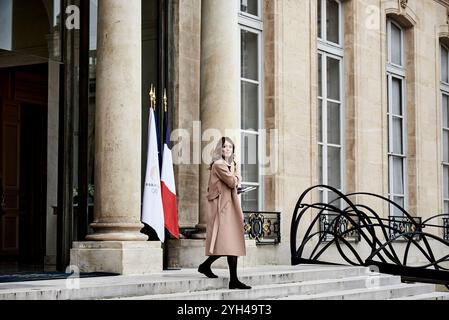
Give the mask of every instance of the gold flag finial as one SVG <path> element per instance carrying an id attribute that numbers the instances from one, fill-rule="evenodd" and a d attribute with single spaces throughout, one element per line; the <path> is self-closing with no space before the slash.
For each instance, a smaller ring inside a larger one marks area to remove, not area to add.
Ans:
<path id="1" fill-rule="evenodd" d="M 167 103 L 168 105 L 167 98 L 166 89 L 164 89 L 164 109 L 166 113 L 167 111 Z"/>
<path id="2" fill-rule="evenodd" d="M 154 111 L 156 108 L 157 100 L 156 93 L 156 89 L 154 86 L 152 96 L 153 106 Z"/>
<path id="3" fill-rule="evenodd" d="M 153 97 L 152 99 L 153 91 L 153 86 L 151 83 L 149 94 L 150 108 L 153 108 Z"/>

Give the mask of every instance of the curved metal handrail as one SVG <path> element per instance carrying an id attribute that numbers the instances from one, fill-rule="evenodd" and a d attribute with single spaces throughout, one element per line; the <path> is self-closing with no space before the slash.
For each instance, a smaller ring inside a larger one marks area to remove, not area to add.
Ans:
<path id="1" fill-rule="evenodd" d="M 444 228 L 444 234 L 448 235 L 449 214 L 438 214 L 423 221 L 419 218 L 414 217 L 403 208 L 389 199 L 382 196 L 366 192 L 358 192 L 345 195 L 335 188 L 324 185 L 318 185 L 309 188 L 302 193 L 297 202 L 292 216 L 290 245 L 291 249 L 291 261 L 293 265 L 303 263 L 338 264 L 334 261 L 327 261 L 322 258 L 324 253 L 334 245 L 340 256 L 347 264 L 357 266 L 368 266 L 375 264 L 387 270 L 394 270 L 405 277 L 409 275 L 432 282 L 436 281 L 449 285 L 449 269 L 445 264 L 449 265 L 449 254 L 436 258 L 430 242 L 442 245 L 449 250 L 449 241 L 429 232 L 425 232 L 424 228 Z M 350 199 L 354 197 L 368 197 L 381 200 L 385 204 L 395 207 L 403 215 L 400 217 L 393 216 L 388 219 L 382 218 L 368 205 L 355 203 Z M 329 203 L 306 203 L 305 199 L 316 189 L 327 189 L 337 196 Z M 422 255 L 425 261 L 418 264 L 410 265 L 412 248 Z M 365 242 L 371 250 L 368 255 L 362 257 L 355 243 Z M 313 215 L 307 219 L 308 223 L 300 233 L 299 227 L 307 214 Z M 402 253 L 396 250 L 399 239 L 404 242 L 404 249 Z M 442 218 L 445 226 L 429 222 Z M 357 235 L 352 242 L 349 235 Z M 306 255 L 306 249 L 310 249 L 310 254 Z M 335 204 L 341 202 L 340 206 Z"/>

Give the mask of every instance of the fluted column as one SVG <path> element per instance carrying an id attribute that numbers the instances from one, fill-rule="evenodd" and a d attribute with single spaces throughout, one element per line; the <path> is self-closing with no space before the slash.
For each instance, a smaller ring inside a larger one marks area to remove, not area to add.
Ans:
<path id="1" fill-rule="evenodd" d="M 209 129 L 218 129 L 222 135 L 229 135 L 237 144 L 238 134 L 240 114 L 239 88 L 240 84 L 240 32 L 238 23 L 239 1 L 202 0 L 201 49 L 201 119 L 203 132 Z M 206 216 L 205 195 L 208 183 L 210 159 L 203 159 L 200 171 L 200 205 L 199 228 L 205 231 Z M 210 142 L 203 142 L 203 150 Z"/>
<path id="2" fill-rule="evenodd" d="M 142 134 L 141 95 L 141 0 L 98 0 L 98 50 L 97 83 L 96 126 L 95 134 L 96 146 L 95 169 L 95 222 L 91 225 L 95 233 L 87 237 L 87 240 L 102 241 L 144 241 L 148 239 L 146 235 L 139 233 L 143 226 L 140 222 L 141 194 L 141 138 Z"/>

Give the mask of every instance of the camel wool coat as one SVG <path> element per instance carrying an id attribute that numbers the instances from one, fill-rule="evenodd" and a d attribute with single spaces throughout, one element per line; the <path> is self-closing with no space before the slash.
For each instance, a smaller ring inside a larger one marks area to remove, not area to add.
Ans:
<path id="1" fill-rule="evenodd" d="M 244 218 L 237 192 L 237 188 L 240 184 L 241 179 L 238 172 L 232 173 L 226 161 L 222 159 L 215 161 L 212 166 L 209 180 L 207 198 L 207 218 L 206 241 L 206 256 L 246 256 L 244 233 Z"/>

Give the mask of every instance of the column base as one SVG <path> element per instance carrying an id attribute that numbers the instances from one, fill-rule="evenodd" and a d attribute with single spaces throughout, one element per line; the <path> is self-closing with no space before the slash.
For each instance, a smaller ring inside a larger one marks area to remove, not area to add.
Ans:
<path id="1" fill-rule="evenodd" d="M 147 241 L 149 237 L 139 231 L 145 226 L 140 223 L 92 223 L 91 227 L 95 232 L 85 237 L 87 241 L 101 241 L 105 242 L 126 241 L 133 241 L 137 242 L 142 241 Z"/>
<path id="2" fill-rule="evenodd" d="M 139 241 L 135 242 L 131 241 L 106 241 L 104 242 L 74 242 L 70 254 L 70 264 L 78 267 L 80 272 L 90 273 L 93 272 L 104 272 L 115 273 L 123 275 L 146 275 L 154 273 L 159 273 L 163 271 L 163 253 L 160 241 Z"/>
<path id="3" fill-rule="evenodd" d="M 179 240 L 170 240 L 168 243 L 168 268 L 196 268 L 206 259 L 205 252 L 205 240 L 198 239 L 183 239 Z M 261 265 L 258 258 L 258 249 L 254 240 L 245 240 L 247 255 L 244 257 L 240 257 L 238 263 L 239 267 L 254 267 Z M 222 258 L 213 263 L 213 268 L 228 269 L 227 258 Z"/>

